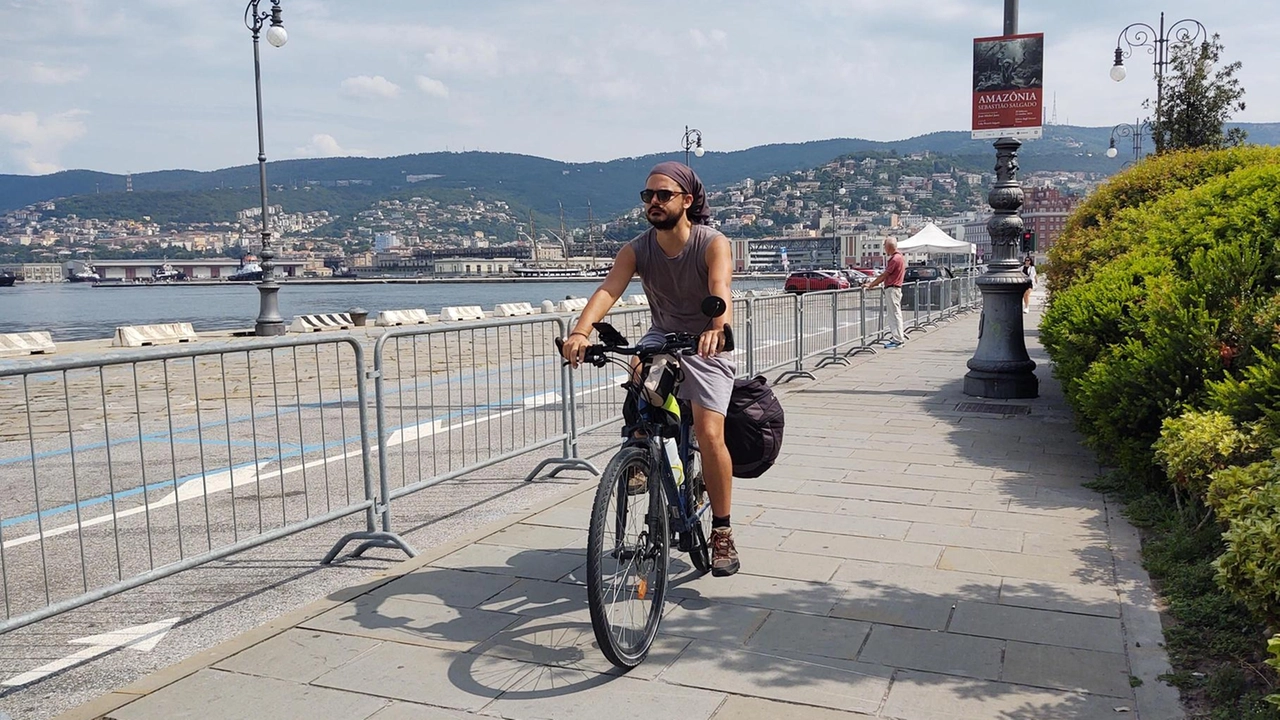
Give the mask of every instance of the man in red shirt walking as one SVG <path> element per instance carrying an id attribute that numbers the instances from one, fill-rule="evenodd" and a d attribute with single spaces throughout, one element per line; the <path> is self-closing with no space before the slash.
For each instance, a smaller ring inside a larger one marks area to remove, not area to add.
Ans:
<path id="1" fill-rule="evenodd" d="M 884 243 L 884 250 L 888 258 L 885 270 L 865 287 L 869 290 L 881 284 L 886 288 L 886 295 L 888 303 L 888 327 L 890 340 L 883 346 L 887 349 L 895 349 L 902 346 L 905 341 L 904 326 L 901 308 L 902 288 L 906 265 L 905 258 L 897 249 L 896 239 L 887 238 Z"/>

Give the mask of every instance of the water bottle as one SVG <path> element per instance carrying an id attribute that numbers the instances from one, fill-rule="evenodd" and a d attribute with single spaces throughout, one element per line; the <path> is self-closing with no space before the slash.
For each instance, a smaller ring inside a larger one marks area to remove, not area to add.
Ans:
<path id="1" fill-rule="evenodd" d="M 682 462 L 677 444 L 674 438 L 667 437 L 663 439 L 663 444 L 675 484 L 678 488 L 682 486 L 685 478 L 684 466 Z"/>

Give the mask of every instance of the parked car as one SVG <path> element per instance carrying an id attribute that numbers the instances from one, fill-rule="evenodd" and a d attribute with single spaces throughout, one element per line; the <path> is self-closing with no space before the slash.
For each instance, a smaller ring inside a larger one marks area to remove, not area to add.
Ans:
<path id="1" fill-rule="evenodd" d="M 832 271 L 802 271 L 790 274 L 785 282 L 785 292 L 798 294 L 811 291 L 849 289 L 850 284 L 846 278 Z"/>
<path id="2" fill-rule="evenodd" d="M 878 275 L 858 268 L 853 268 L 840 271 L 849 282 L 851 287 L 860 287 L 865 285 L 874 279 Z"/>
<path id="3" fill-rule="evenodd" d="M 936 281 L 954 278 L 952 271 L 944 266 L 910 265 L 905 268 L 902 300 L 901 307 L 905 310 L 915 310 L 917 288 L 921 296 L 920 310 L 936 310 L 959 304 L 959 297 L 948 284 L 935 282 Z"/>

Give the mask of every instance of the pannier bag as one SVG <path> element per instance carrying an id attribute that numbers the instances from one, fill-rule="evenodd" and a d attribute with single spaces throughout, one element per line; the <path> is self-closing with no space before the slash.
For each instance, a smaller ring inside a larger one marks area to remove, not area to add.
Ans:
<path id="1" fill-rule="evenodd" d="M 732 459 L 734 476 L 741 478 L 755 478 L 767 471 L 776 461 L 782 446 L 785 421 L 783 408 L 763 375 L 747 379 L 736 379 L 725 421 L 725 442 Z"/>

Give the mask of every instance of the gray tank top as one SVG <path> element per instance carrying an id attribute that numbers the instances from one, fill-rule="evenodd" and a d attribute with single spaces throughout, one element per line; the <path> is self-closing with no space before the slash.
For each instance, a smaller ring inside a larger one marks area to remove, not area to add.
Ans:
<path id="1" fill-rule="evenodd" d="M 679 255 L 673 258 L 667 257 L 658 243 L 655 229 L 651 229 L 632 240 L 630 244 L 635 255 L 637 270 L 650 305 L 654 328 L 662 333 L 679 332 L 700 333 L 708 327 L 708 319 L 701 312 L 701 303 L 708 294 L 708 280 L 709 276 L 706 254 L 714 238 L 721 233 L 705 225 L 692 225 L 689 240 Z"/>

